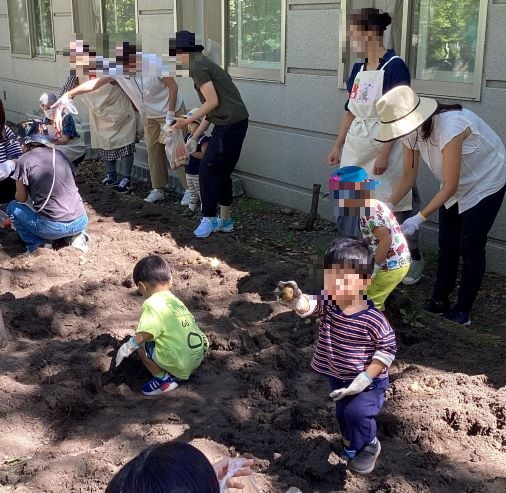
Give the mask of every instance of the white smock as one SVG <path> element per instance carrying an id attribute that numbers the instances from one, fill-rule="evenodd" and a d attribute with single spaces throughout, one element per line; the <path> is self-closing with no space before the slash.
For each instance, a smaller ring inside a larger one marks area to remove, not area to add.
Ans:
<path id="1" fill-rule="evenodd" d="M 348 131 L 341 155 L 341 166 L 353 165 L 364 168 L 370 178 L 381 181 L 381 185 L 376 190 L 376 199 L 387 203 L 396 184 L 403 174 L 403 147 L 401 141 L 396 141 L 390 153 L 388 160 L 388 167 L 382 175 L 374 175 L 374 165 L 383 144 L 375 140 L 379 126 L 379 120 L 376 110 L 376 104 L 383 94 L 384 70 L 388 64 L 400 56 L 393 56 L 378 70 L 363 70 L 363 64 L 360 71 L 356 76 L 349 99 L 348 109 L 355 117 Z M 412 192 L 410 191 L 397 205 L 394 209 L 395 212 L 412 210 Z"/>

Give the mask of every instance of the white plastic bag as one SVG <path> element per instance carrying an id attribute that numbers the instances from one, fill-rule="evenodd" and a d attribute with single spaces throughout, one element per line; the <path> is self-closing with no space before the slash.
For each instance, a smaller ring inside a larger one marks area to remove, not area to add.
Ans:
<path id="1" fill-rule="evenodd" d="M 183 130 L 175 129 L 167 124 L 163 127 L 162 131 L 165 136 L 165 152 L 171 168 L 176 169 L 187 164 L 189 160 L 189 155 L 185 145 L 185 136 Z"/>

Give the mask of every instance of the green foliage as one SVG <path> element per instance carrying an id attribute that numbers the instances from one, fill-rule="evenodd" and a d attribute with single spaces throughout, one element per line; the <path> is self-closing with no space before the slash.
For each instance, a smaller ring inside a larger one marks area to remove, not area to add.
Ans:
<path id="1" fill-rule="evenodd" d="M 447 63 L 453 67 L 460 61 L 464 62 L 469 64 L 469 70 L 473 71 L 476 48 L 476 37 L 479 14 L 480 0 L 416 0 L 414 4 L 414 25 L 420 27 L 420 11 L 426 10 L 428 1 L 428 23 L 427 30 L 419 28 L 419 31 L 427 32 L 427 39 L 420 39 L 420 43 L 427 43 L 426 67 L 435 67 L 443 63 Z"/>
<path id="2" fill-rule="evenodd" d="M 37 54 L 44 55 L 50 55 L 54 54 L 54 46 L 52 20 L 51 0 L 35 0 L 33 3 L 33 13 L 35 37 L 35 47 Z"/>
<path id="3" fill-rule="evenodd" d="M 104 24 L 104 30 L 106 33 L 125 32 L 136 32 L 136 11 L 135 0 L 103 0 Z"/>
<path id="4" fill-rule="evenodd" d="M 229 25 L 229 33 L 230 61 L 233 65 L 238 63 L 239 53 L 241 51 L 241 60 L 279 62 L 281 43 L 281 0 L 229 0 L 229 9 L 228 13 Z"/>

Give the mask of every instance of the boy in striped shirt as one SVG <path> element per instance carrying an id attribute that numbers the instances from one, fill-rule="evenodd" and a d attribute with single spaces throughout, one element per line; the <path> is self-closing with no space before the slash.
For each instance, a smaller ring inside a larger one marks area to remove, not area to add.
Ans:
<path id="1" fill-rule="evenodd" d="M 329 378 L 332 391 L 330 396 L 336 403 L 336 415 L 343 441 L 348 467 L 352 472 L 366 474 L 373 470 L 382 446 L 376 436 L 376 416 L 380 413 L 389 384 L 388 369 L 395 358 L 396 344 L 394 331 L 385 317 L 365 295 L 371 282 L 374 269 L 374 256 L 364 241 L 340 237 L 331 244 L 324 257 L 324 290 L 317 296 L 304 295 L 294 281 L 280 282 L 276 291 L 278 301 L 295 310 L 302 317 L 316 315 L 321 319 L 317 344 L 312 363 L 312 369 Z"/>

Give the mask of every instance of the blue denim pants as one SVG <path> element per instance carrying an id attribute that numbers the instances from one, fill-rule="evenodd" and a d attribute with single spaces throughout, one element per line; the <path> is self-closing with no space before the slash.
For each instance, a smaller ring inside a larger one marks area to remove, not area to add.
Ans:
<path id="1" fill-rule="evenodd" d="M 372 384 L 362 392 L 336 401 L 336 415 L 342 438 L 351 444 L 347 448 L 358 451 L 376 438 L 377 426 L 375 418 L 380 412 L 384 403 L 385 393 L 389 385 L 389 378 L 374 379 Z M 334 390 L 348 386 L 351 382 L 329 377 L 331 390 Z"/>
<path id="2" fill-rule="evenodd" d="M 25 204 L 15 201 L 11 201 L 7 207 L 6 211 L 14 225 L 19 235 L 26 245 L 28 252 L 32 252 L 39 247 L 47 242 L 75 235 L 85 230 L 88 223 L 88 218 L 86 213 L 74 220 L 69 222 L 60 222 L 52 221 L 40 214 L 36 212 Z"/>

